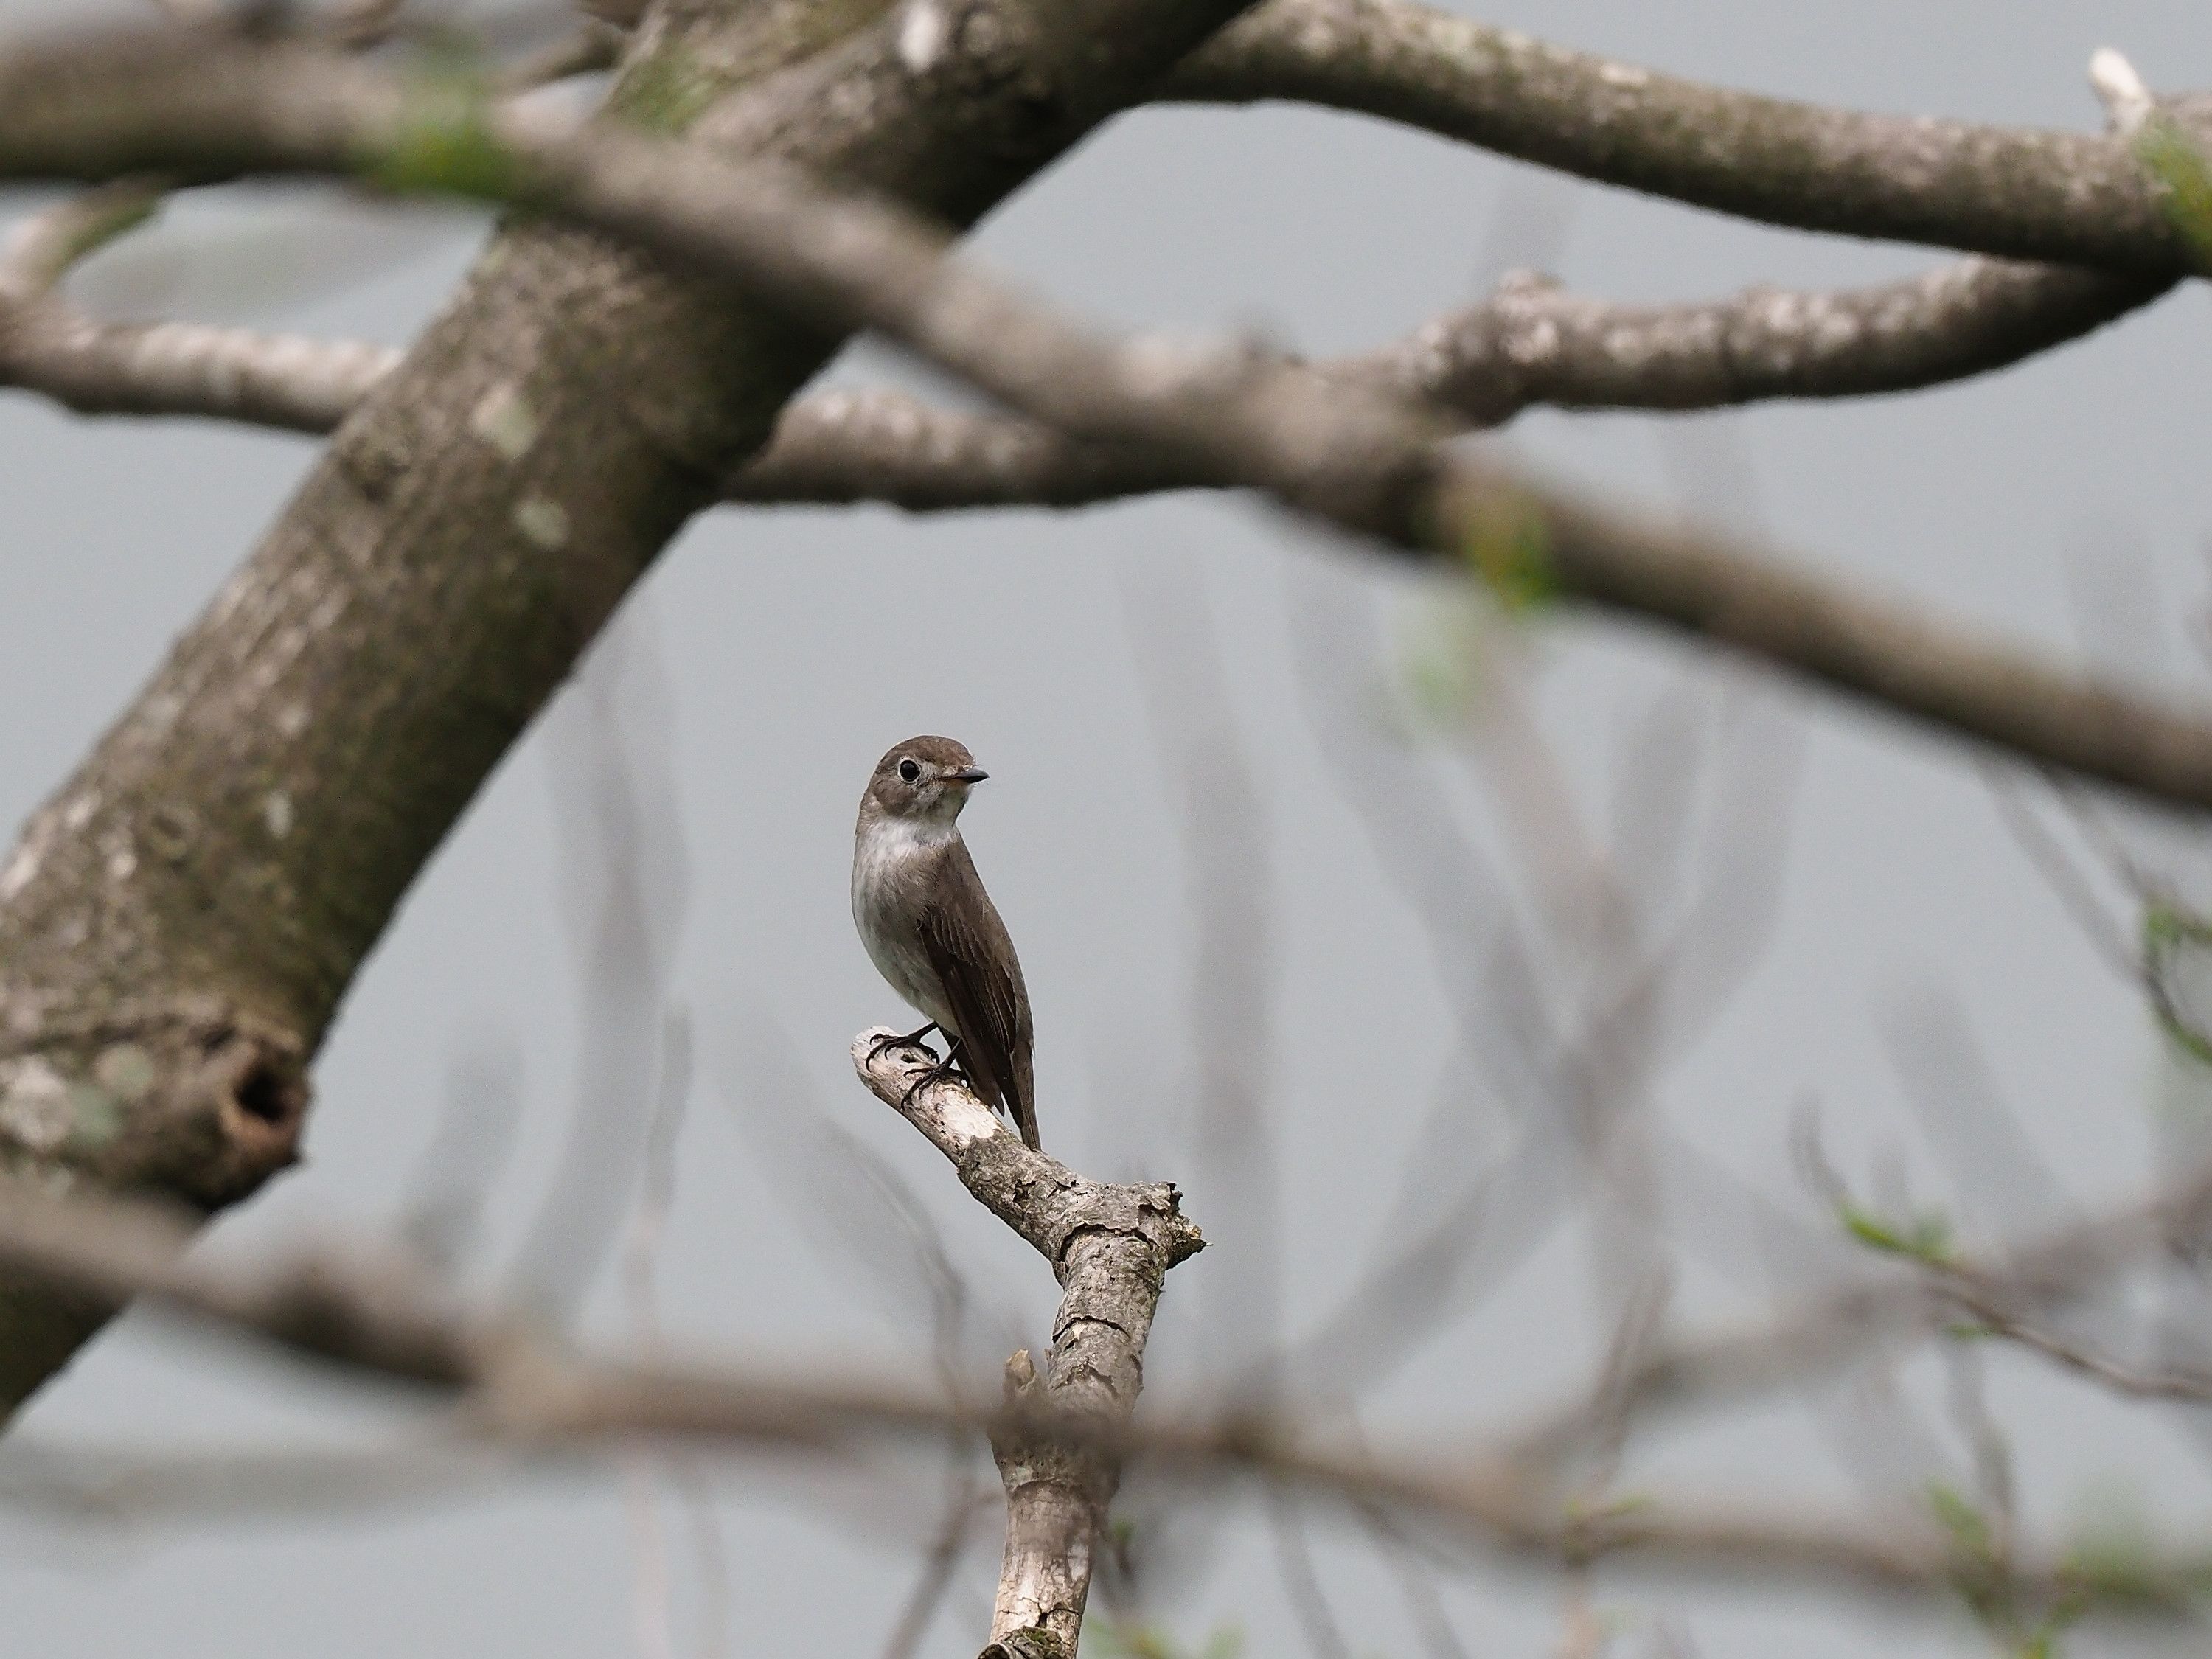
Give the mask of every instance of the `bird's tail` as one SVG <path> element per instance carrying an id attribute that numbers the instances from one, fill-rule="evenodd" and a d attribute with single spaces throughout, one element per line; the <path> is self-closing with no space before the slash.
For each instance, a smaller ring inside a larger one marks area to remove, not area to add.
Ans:
<path id="1" fill-rule="evenodd" d="M 1015 1058 L 1006 1091 L 1007 1106 L 1014 1124 L 1025 1145 L 1032 1150 L 1041 1150 L 1036 1115 L 1033 1084 L 1033 1065 L 1028 1054 L 1019 1054 Z"/>

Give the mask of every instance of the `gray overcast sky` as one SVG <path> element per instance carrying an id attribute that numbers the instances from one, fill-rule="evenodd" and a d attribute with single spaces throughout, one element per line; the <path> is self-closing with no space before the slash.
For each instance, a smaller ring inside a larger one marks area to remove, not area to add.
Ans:
<path id="1" fill-rule="evenodd" d="M 321 1069 L 305 1167 L 219 1232 L 228 1244 L 389 1223 L 415 1194 L 456 1062 L 497 1076 L 505 1054 L 521 1057 L 519 1131 L 495 1193 L 477 1277 L 498 1284 L 551 1180 L 581 1071 L 581 881 L 595 718 L 626 734 L 650 824 L 670 990 L 699 1031 L 700 1085 L 663 1269 L 670 1327 L 695 1343 L 788 1363 L 928 1364 L 923 1290 L 893 1226 L 839 1214 L 807 1147 L 817 1109 L 923 1194 L 979 1304 L 969 1356 L 992 1365 L 1016 1340 L 1041 1340 L 1051 1304 L 1048 1275 L 851 1079 L 853 1031 L 902 1012 L 872 973 L 847 914 L 851 813 L 882 749 L 915 731 L 965 739 L 994 775 L 966 822 L 1037 1004 L 1042 1116 L 1048 1145 L 1078 1169 L 1176 1178 L 1218 1245 L 1172 1280 L 1150 1360 L 1154 1385 L 1198 1385 L 1220 1355 L 1215 1322 L 1266 1281 L 1223 1218 L 1250 1212 L 1257 1155 L 1202 1164 L 1186 1111 L 1188 915 L 1172 784 L 1148 723 L 1132 636 L 1173 644 L 1203 610 L 1216 629 L 1271 848 L 1279 1018 L 1266 1109 L 1284 1218 L 1283 1298 L 1296 1328 L 1353 1282 L 1395 1188 L 1400 1161 L 1449 1056 L 1447 1012 L 1423 933 L 1378 866 L 1346 789 L 1359 718 L 1311 720 L 1294 665 L 1300 618 L 1330 617 L 1354 657 L 1389 667 L 1384 642 L 1435 612 L 1422 586 L 1245 505 L 1182 497 L 1077 515 L 908 520 L 882 511 L 720 514 L 682 538 L 582 680 L 497 776 L 410 899 L 346 1009 Z M 2140 1187 L 2155 1170 L 2156 1103 L 2185 1092 L 2162 1066 L 2137 1000 L 2087 945 L 2003 830 L 1987 772 L 1956 747 L 1674 646 L 1578 617 L 1540 623 L 1541 722 L 1600 821 L 1607 778 L 1638 714 L 1668 687 L 1724 689 L 1759 755 L 1801 749 L 1793 836 L 1772 950 L 1659 1092 L 1668 1125 L 1714 1162 L 1796 1207 L 1788 1138 L 1794 1108 L 1816 1097 L 1837 1158 L 1855 1174 L 1893 1154 L 1918 1191 L 1949 1190 L 1941 1148 L 1905 1103 L 1883 1033 L 1940 994 L 1954 1000 L 2063 1189 L 2081 1199 Z M 2083 344 L 1959 388 L 1844 405 L 1669 421 L 1537 416 L 1510 436 L 1520 456 L 1620 495 L 1662 506 L 1692 501 L 1832 568 L 2125 672 L 2196 682 L 2180 621 L 2203 605 L 2208 474 L 2199 461 L 2207 311 L 2193 289 Z M 1398 334 L 1537 258 L 1582 292 L 1629 301 L 1873 280 L 1919 268 L 1929 256 L 1747 228 L 1363 122 L 1284 109 L 1145 111 L 1118 124 L 992 221 L 981 246 L 1069 302 L 1128 324 L 1254 322 L 1326 352 Z M 416 1504 L 139 1527 L 62 1528 L 1 1518 L 12 1645 L 61 1658 L 305 1653 L 619 1653 L 632 1649 L 629 1524 L 613 1476 L 563 1475 Z M 9 505 L 0 817 L 19 821 L 62 776 L 278 508 L 312 451 L 294 439 L 185 423 L 85 422 L 0 397 L 0 480 Z M 2161 86 L 2212 84 L 2203 9 L 2174 0 L 1775 7 L 1750 0 L 1503 0 L 1480 15 L 1564 43 L 1741 87 L 1857 106 L 2092 128 L 2090 51 L 2120 46 Z M 191 203 L 86 276 L 98 292 L 198 313 L 401 342 L 465 268 L 478 230 L 454 216 L 400 215 L 358 236 L 312 195 Z M 933 1521 L 941 1475 L 927 1460 L 827 1488 L 801 1471 L 741 1466 L 719 1503 L 738 1652 L 887 1630 Z M 395 1422 L 392 1403 L 131 1318 L 105 1336 L 39 1403 L 24 1432 L 101 1443 L 369 1435 Z M 1372 1405 L 1376 1432 L 1498 1420 L 1584 1374 L 1601 1328 L 1589 1312 L 1586 1237 L 1562 1232 L 1507 1275 L 1473 1319 L 1429 1344 Z M 2016 1430 L 2030 1516 L 2057 1530 L 2072 1516 L 2140 1504 L 2180 1525 L 2202 1517 L 2209 1468 L 2188 1441 L 2033 1367 L 2000 1361 L 1996 1398 Z M 1678 1613 L 1713 1656 L 1978 1651 L 1965 1621 L 1621 1582 L 1604 1605 Z M 1752 1419 L 1662 1439 L 1630 1475 L 1847 1501 L 1865 1462 L 1832 1456 L 1837 1414 L 1789 1401 Z M 1158 1609 L 1191 1640 L 1240 1625 L 1255 1655 L 1300 1642 L 1266 1539 L 1240 1510 L 1184 1528 L 1193 1571 Z M 1545 1580 L 1477 1571 L 1446 1595 L 1475 1650 L 1534 1654 L 1557 1639 L 1558 1589 Z M 1358 1536 L 1325 1530 L 1322 1576 L 1361 1654 L 1404 1650 L 1403 1603 L 1383 1564 Z M 1693 1314 L 1748 1311 L 1787 1290 L 1765 1261 L 1715 1233 L 1684 1287 Z M 930 1651 L 972 1652 L 997 1556 L 988 1522 Z M 634 1028 L 592 1073 L 635 1085 L 612 1132 L 634 1144 L 651 1055 Z M 82 9 L 0 0 L 9 27 Z M 840 365 L 846 378 L 906 373 L 878 353 Z M 2177 878 L 2197 879 L 2186 842 L 2161 842 Z M 619 1328 L 603 1282 L 595 1328 Z"/>

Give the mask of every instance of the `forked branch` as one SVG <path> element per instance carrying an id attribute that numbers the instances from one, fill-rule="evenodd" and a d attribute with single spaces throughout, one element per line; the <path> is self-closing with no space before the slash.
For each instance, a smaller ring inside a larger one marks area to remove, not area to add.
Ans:
<path id="1" fill-rule="evenodd" d="M 1130 1421 L 1142 1384 L 1142 1355 L 1167 1270 L 1204 1247 L 1198 1228 L 1182 1214 L 1172 1184 L 1098 1185 L 1084 1180 L 1047 1155 L 1030 1149 L 963 1086 L 946 1080 L 913 1086 L 926 1064 L 923 1050 L 881 1043 L 896 1034 L 878 1028 L 856 1038 L 852 1053 L 860 1079 L 942 1151 L 972 1194 L 1047 1258 L 1063 1291 L 1042 1375 L 1026 1350 L 1016 1352 L 1006 1368 L 1006 1412 L 992 1440 L 1008 1498 L 1007 1535 L 987 1658 L 1047 1659 L 1074 1654 L 1091 1579 L 1093 1551 L 1120 1477 L 1120 1460 L 1107 1449 Z M 1096 1431 L 1079 1444 L 1034 1426 L 1066 1420 Z"/>

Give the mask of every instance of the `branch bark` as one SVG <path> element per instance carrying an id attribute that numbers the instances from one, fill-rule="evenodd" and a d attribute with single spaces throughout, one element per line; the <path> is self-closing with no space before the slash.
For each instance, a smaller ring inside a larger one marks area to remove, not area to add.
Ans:
<path id="1" fill-rule="evenodd" d="M 1587 507 L 1437 445 L 1443 427 L 1404 403 L 1259 354 L 1115 340 L 1068 320 L 956 259 L 930 224 L 770 165 L 741 165 L 610 131 L 574 132 L 472 103 L 437 113 L 442 161 L 418 185 L 505 193 L 633 235 L 661 252 L 728 273 L 826 331 L 870 325 L 1056 428 L 1152 453 L 1188 477 L 1263 489 L 1299 512 L 1401 550 L 1472 568 L 1512 594 L 1547 590 L 1648 618 L 1744 650 L 1871 702 L 2054 766 L 2179 805 L 2212 809 L 2212 723 L 2123 693 L 1808 573 L 1793 572 L 1740 544 Z M 138 94 L 122 131 L 51 110 L 0 136 L 0 172 L 99 172 L 191 155 L 325 173 L 388 155 L 423 114 L 396 106 L 390 86 L 349 69 L 240 53 L 182 85 L 173 64 L 135 64 Z M 453 149 L 470 143 L 483 153 L 457 167 Z"/>
<path id="2" fill-rule="evenodd" d="M 2171 278 L 2199 268 L 2190 239 L 2174 222 L 2166 192 L 2124 138 L 1847 111 L 1712 87 L 1558 46 L 1403 0 L 1269 0 L 1186 62 L 1165 85 L 1164 96 L 1213 102 L 1297 100 L 1395 121 L 1576 174 L 1767 223 Z M 2202 132 L 2204 101 L 2196 96 L 2163 100 L 2166 110 Z"/>
<path id="3" fill-rule="evenodd" d="M 518 219 L 496 237 L 453 305 L 346 422 L 276 526 L 77 773 L 34 817 L 0 878 L 0 1160 L 18 1171 L 179 1194 L 204 1209 L 240 1198 L 294 1157 L 306 1104 L 306 1066 L 346 988 L 413 878 L 484 779 L 669 538 L 768 433 L 776 412 L 838 342 L 717 281 L 574 226 Z M 1240 7 L 1232 0 L 928 0 L 936 33 L 902 32 L 886 0 L 662 0 L 633 39 L 612 96 L 613 122 L 788 161 L 967 223 L 1122 106 Z M 185 101 L 209 113 L 243 94 L 281 131 L 329 138 L 372 109 L 386 120 L 390 181 L 429 158 L 483 161 L 481 146 L 438 150 L 439 120 L 473 106 L 442 83 L 363 81 L 325 105 L 314 54 L 288 56 L 303 87 L 234 76 L 222 46 L 189 33 L 155 42 L 126 37 L 57 59 L 32 50 L 0 55 L 1 141 L 43 132 L 114 161 Z M 97 1327 L 88 1304 L 18 1286 L 0 1290 L 0 1402 L 21 1401 Z M 236 145 L 219 121 L 202 138 Z"/>
<path id="4" fill-rule="evenodd" d="M 1756 655 L 1876 704 L 2053 766 L 2195 810 L 2212 809 L 2212 722 L 2058 671 L 2034 657 L 1774 561 L 1741 543 L 1591 507 L 1440 446 L 1441 424 L 1401 402 L 1261 355 L 1116 340 L 1070 321 L 950 256 L 943 234 L 926 222 L 774 167 L 730 162 L 611 132 L 573 133 L 478 106 L 445 114 L 445 142 L 485 145 L 499 176 L 488 181 L 482 161 L 420 179 L 424 187 L 498 189 L 635 236 L 662 252 L 729 273 L 824 330 L 871 325 L 1017 408 L 1069 433 L 1151 453 L 1188 477 L 1261 488 L 1300 513 L 1408 552 L 1472 569 L 1512 595 L 1547 591 L 1652 620 Z M 385 88 L 349 70 L 274 64 L 246 55 L 182 87 L 171 64 L 146 66 L 130 131 L 118 134 L 70 118 L 33 119 L 0 137 L 0 171 L 140 167 L 181 151 L 325 173 L 389 152 L 400 116 Z"/>
<path id="5" fill-rule="evenodd" d="M 2124 1561 L 2014 1550 L 2002 1564 L 1966 1557 L 1940 1527 L 1867 1523 L 1781 1507 L 1653 1494 L 1610 1508 L 1561 1507 L 1519 1475 L 1505 1453 L 1457 1447 L 1443 1429 L 1395 1455 L 1308 1436 L 1301 1425 L 1233 1411 L 1216 1417 L 1153 1415 L 1140 1425 L 1029 1391 L 994 1411 L 895 1381 L 777 1376 L 732 1366 L 633 1365 L 569 1352 L 527 1320 L 465 1309 L 392 1260 L 265 1255 L 224 1267 L 183 1257 L 193 1219 L 112 1200 L 62 1200 L 0 1178 L 0 1261 L 21 1283 L 61 1284 L 103 1308 L 137 1296 L 334 1364 L 349 1375 L 401 1381 L 459 1403 L 453 1426 L 507 1452 L 560 1456 L 595 1443 L 632 1444 L 640 1435 L 834 1452 L 867 1435 L 933 1436 L 981 1427 L 1011 1444 L 1040 1438 L 1076 1444 L 1115 1462 L 1143 1455 L 1188 1479 L 1244 1470 L 1372 1512 L 1377 1507 L 1431 1520 L 1502 1562 L 1581 1572 L 1601 1562 L 1720 1582 L 1841 1588 L 1923 1602 L 1966 1589 L 1990 1604 L 2169 1615 L 2189 1613 L 2212 1566 L 2203 1549 L 2133 1548 Z M 1052 1187 L 1066 1172 L 1030 1167 L 988 1140 L 999 1131 L 981 1103 L 939 1091 L 920 1110 L 938 1115 L 957 1167 L 979 1198 L 1028 1237 L 1054 1237 L 1050 1217 L 1024 1201 L 1020 1183 L 1032 1173 Z M 1181 1220 L 1156 1209 L 1132 1219 L 1171 1226 Z M 1036 1650 L 1018 1632 L 1009 1650 Z"/>
<path id="6" fill-rule="evenodd" d="M 1707 408 L 1770 398 L 1849 396 L 1915 388 L 1990 371 L 2084 333 L 2164 294 L 2173 280 L 1974 258 L 1896 283 L 1829 293 L 1755 289 L 1714 304 L 1641 308 L 1600 306 L 1522 280 L 1484 305 L 1436 321 L 1403 345 L 1328 366 L 1333 373 L 1382 376 L 1484 427 L 1540 403 L 1571 408 Z M 1881 158 L 1880 197 L 1923 214 L 1942 192 L 1911 145 L 1937 143 L 1931 128 L 1700 87 L 1389 0 L 1273 0 L 1193 54 L 1170 80 L 1170 94 L 1237 100 L 1300 95 L 1404 120 L 1596 178 L 1650 186 L 1687 179 L 1754 193 L 1745 210 L 1759 218 L 1808 203 L 1842 210 L 1813 171 L 1844 155 Z M 730 480 L 732 498 L 756 502 L 881 501 L 920 511 L 977 506 L 1083 504 L 1188 484 L 1169 468 L 1019 420 L 933 410 L 894 393 L 818 400 L 787 410 L 771 448 Z M 207 414 L 315 432 L 335 427 L 399 354 L 183 325 L 103 328 L 52 305 L 18 312 L 0 328 L 0 374 L 86 413 Z M 1825 147 L 1765 158 L 1796 171 L 1764 174 L 1684 139 L 1683 120 L 1725 109 L 1729 135 L 1826 133 Z M 2018 166 L 2037 166 L 2046 136 L 1950 124 L 1947 143 L 1984 158 L 2025 144 Z M 580 40 L 611 51 L 612 33 L 589 23 Z M 2124 139 L 2150 112 L 2147 94 L 2119 130 Z M 528 85 L 542 76 L 522 70 L 501 84 Z M 1606 109 L 1608 123 L 1593 132 L 1591 108 Z M 1683 185 L 1684 199 L 1717 204 Z M 1985 207 L 1978 183 L 1963 199 Z"/>
<path id="7" fill-rule="evenodd" d="M 2086 334 L 2164 294 L 2171 283 L 1996 260 L 1968 259 L 1899 283 L 1828 292 L 1755 289 L 1712 302 L 1649 307 L 1613 305 L 1565 293 L 1545 278 L 1518 274 L 1482 303 L 1437 318 L 1398 343 L 1317 365 L 1322 373 L 1430 403 L 1472 428 L 1501 425 L 1528 408 L 1694 410 L 1770 399 L 1850 397 L 1911 390 L 1994 371 Z M 1205 484 L 1153 453 L 1086 441 L 1018 416 L 949 410 L 889 390 L 819 393 L 786 408 L 767 447 L 730 476 L 723 496 L 751 504 L 883 502 L 920 512 L 1000 507 L 1076 507 Z M 19 304 L 0 331 L 0 380 L 39 392 L 82 414 L 203 415 L 308 433 L 332 430 L 401 360 L 392 349 L 190 324 L 100 325 L 51 301 Z"/>
<path id="8" fill-rule="evenodd" d="M 915 1127 L 951 1161 L 968 1190 L 1048 1260 L 1063 1291 L 1042 1374 L 1023 1349 L 1006 1364 L 1003 1419 L 992 1441 L 1009 1503 L 1006 1540 L 987 1659 L 1068 1659 L 1075 1653 L 1098 1539 L 1120 1477 L 1119 1460 L 1105 1449 L 1126 1433 L 1141 1389 L 1143 1353 L 1166 1272 L 1204 1247 L 1198 1228 L 1182 1215 L 1172 1185 L 1099 1185 L 1085 1181 L 1048 1156 L 1028 1148 L 966 1089 L 942 1081 L 908 1091 L 934 1057 L 923 1049 L 878 1046 L 896 1033 L 878 1028 L 855 1039 L 852 1057 L 862 1082 Z M 1047 1632 L 1056 1649 L 1037 1643 L 1036 1632 Z"/>
<path id="9" fill-rule="evenodd" d="M 279 531 L 72 785 L 37 818 L 0 884 L 0 936 L 27 1070 L 0 1095 L 0 1127 L 21 1116 L 47 1139 L 16 1138 L 27 1158 L 222 1202 L 289 1157 L 303 1103 L 301 1067 L 343 987 L 436 838 L 665 537 L 764 432 L 772 410 L 846 329 L 871 324 L 1060 430 L 1149 453 L 1194 480 L 1263 488 L 1301 512 L 1409 551 L 1472 567 L 1510 591 L 1537 584 L 1734 645 L 1897 710 L 2168 802 L 2212 807 L 2212 728 L 1717 541 L 1589 509 L 1437 447 L 1438 425 L 1394 399 L 1249 353 L 1194 353 L 1092 334 L 948 258 L 941 232 L 873 200 L 825 195 L 811 177 L 602 127 L 582 132 L 282 47 L 182 52 L 131 44 L 0 64 L 0 173 L 93 177 L 170 165 L 379 173 L 388 183 L 500 196 L 568 214 L 742 283 L 754 299 L 576 232 L 537 224 L 508 233 L 462 301 L 346 427 Z M 1125 0 L 1133 29 L 1118 94 L 1092 57 L 1099 17 L 1048 43 L 1086 64 L 1042 113 L 1024 75 L 1001 103 L 939 95 L 1004 63 L 1005 32 L 944 35 L 876 27 L 717 112 L 714 131 L 962 216 L 1140 86 L 1195 25 L 1164 25 Z M 678 34 L 651 28 L 625 83 L 632 106 L 656 85 L 644 66 Z M 100 1069 L 185 1084 L 126 1100 Z M 26 1387 L 53 1363 L 51 1343 L 17 1345 Z M 84 1122 L 128 1125 L 95 1156 L 76 1145 Z M 824 108 L 850 106 L 868 120 L 825 127 Z"/>

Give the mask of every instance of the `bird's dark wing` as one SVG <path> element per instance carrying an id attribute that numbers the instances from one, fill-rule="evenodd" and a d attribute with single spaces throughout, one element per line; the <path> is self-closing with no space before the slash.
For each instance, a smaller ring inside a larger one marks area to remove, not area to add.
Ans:
<path id="1" fill-rule="evenodd" d="M 920 933 L 924 949 L 942 985 L 958 1029 L 961 1059 L 980 1097 L 994 1108 L 1007 1110 L 1026 1146 L 1038 1147 L 1032 1080 L 1033 1036 L 1030 1006 L 1017 955 L 1005 926 L 986 893 L 963 844 L 955 843 L 920 915 Z"/>

